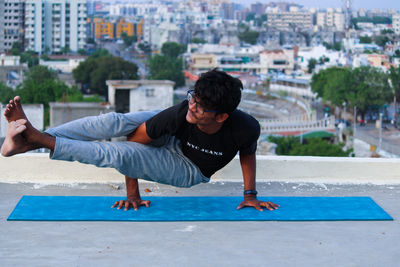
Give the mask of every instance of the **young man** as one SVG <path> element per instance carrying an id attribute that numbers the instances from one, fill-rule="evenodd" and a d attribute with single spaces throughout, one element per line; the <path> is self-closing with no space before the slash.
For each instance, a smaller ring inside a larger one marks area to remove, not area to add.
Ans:
<path id="1" fill-rule="evenodd" d="M 9 123 L 5 141 L 1 149 L 2 156 L 10 156 L 39 148 L 47 148 L 51 150 L 50 157 L 57 160 L 77 161 L 101 167 L 113 167 L 126 176 L 127 198 L 115 203 L 113 207 L 128 209 L 132 206 L 135 210 L 140 206 L 149 206 L 150 202 L 142 200 L 139 193 L 137 178 L 182 187 L 189 187 L 204 182 L 208 182 L 213 173 L 225 166 L 239 151 L 244 183 L 244 200 L 237 208 L 251 206 L 261 211 L 263 206 L 270 210 L 276 209 L 280 206 L 270 202 L 259 201 L 256 196 L 256 162 L 255 153 L 260 130 L 258 122 L 251 116 L 236 109 L 240 101 L 242 85 L 239 79 L 234 78 L 221 71 L 213 70 L 201 75 L 194 88 L 188 92 L 187 99 L 181 103 L 160 112 L 154 111 L 124 114 L 110 113 L 95 117 L 89 117 L 70 122 L 42 133 L 35 129 L 27 119 L 24 113 L 18 96 L 8 104 L 4 114 Z M 95 141 L 128 135 L 128 142 L 97 142 Z"/>

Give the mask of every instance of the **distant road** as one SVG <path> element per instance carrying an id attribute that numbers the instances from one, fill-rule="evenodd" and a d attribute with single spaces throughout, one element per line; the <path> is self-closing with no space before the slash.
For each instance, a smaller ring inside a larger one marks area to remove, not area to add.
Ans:
<path id="1" fill-rule="evenodd" d="M 396 129 L 391 125 L 387 125 L 386 129 L 382 129 L 382 138 L 381 149 L 385 151 L 395 155 L 400 156 L 400 131 Z M 355 136 L 355 138 L 359 139 L 371 145 L 375 145 L 378 150 L 379 144 L 379 129 L 376 128 L 374 124 L 369 124 L 362 127 L 357 125 Z"/>
<path id="2" fill-rule="evenodd" d="M 112 55 L 123 58 L 125 60 L 133 63 L 137 65 L 138 67 L 138 73 L 141 79 L 145 79 L 147 75 L 148 72 L 145 65 L 143 62 L 137 59 L 130 55 L 130 54 L 126 49 L 122 49 L 123 45 L 121 45 L 111 42 L 104 44 L 104 48 L 108 50 Z"/>

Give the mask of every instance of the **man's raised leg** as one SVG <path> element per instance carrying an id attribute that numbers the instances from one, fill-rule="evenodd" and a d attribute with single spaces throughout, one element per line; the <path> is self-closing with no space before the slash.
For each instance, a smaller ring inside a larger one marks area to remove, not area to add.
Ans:
<path id="1" fill-rule="evenodd" d="M 7 131 L 5 140 L 1 148 L 1 154 L 4 156 L 11 156 L 16 154 L 23 153 L 27 151 L 39 148 L 46 148 L 54 150 L 55 144 L 55 138 L 45 133 L 41 133 L 41 132 L 34 128 L 27 118 L 23 110 L 21 105 L 19 96 L 17 96 L 7 104 L 4 114 L 9 123 Z"/>
<path id="2" fill-rule="evenodd" d="M 126 136 L 130 134 L 144 122 L 159 112 L 160 111 L 142 111 L 144 112 L 127 113 L 125 114 L 112 112 L 96 116 L 90 116 L 75 120 L 47 130 L 45 132 L 55 137 L 61 137 L 74 140 L 91 141 L 109 139 L 115 137 Z"/>

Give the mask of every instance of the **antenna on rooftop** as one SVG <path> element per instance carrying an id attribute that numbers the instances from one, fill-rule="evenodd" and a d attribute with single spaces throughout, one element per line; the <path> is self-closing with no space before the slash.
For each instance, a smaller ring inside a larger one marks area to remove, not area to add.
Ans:
<path id="1" fill-rule="evenodd" d="M 348 34 L 349 30 L 351 27 L 352 8 L 352 0 L 343 0 L 344 4 L 345 14 L 345 24 L 346 34 Z"/>

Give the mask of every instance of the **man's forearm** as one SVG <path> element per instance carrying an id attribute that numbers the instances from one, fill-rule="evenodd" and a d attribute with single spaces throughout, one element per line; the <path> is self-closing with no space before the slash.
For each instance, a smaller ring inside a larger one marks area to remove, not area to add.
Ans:
<path id="1" fill-rule="evenodd" d="M 256 188 L 256 158 L 255 154 L 250 154 L 252 155 L 240 155 L 240 161 L 243 175 L 244 189 L 245 190 L 255 190 Z"/>
<path id="2" fill-rule="evenodd" d="M 140 199 L 139 187 L 138 183 L 138 179 L 129 177 L 130 176 L 125 176 L 126 187 L 127 193 L 127 198 L 130 199 Z"/>

